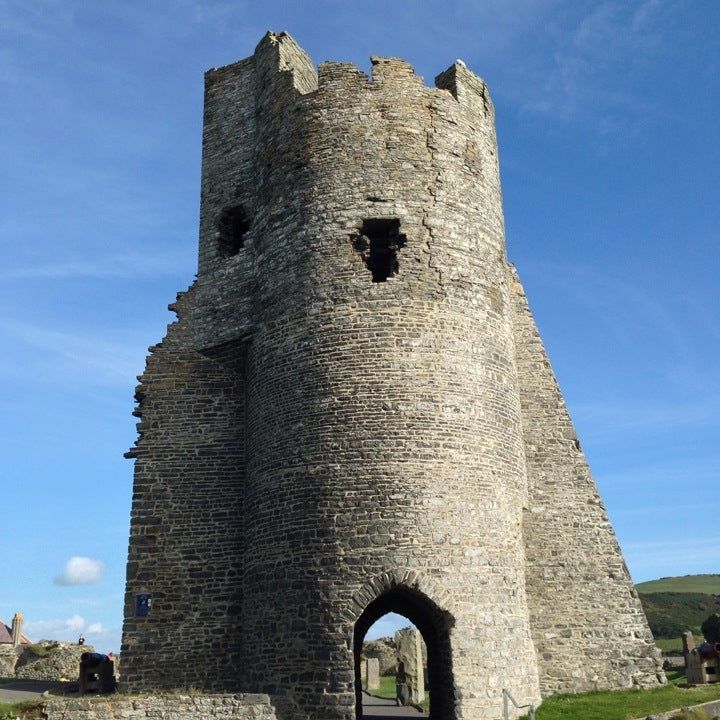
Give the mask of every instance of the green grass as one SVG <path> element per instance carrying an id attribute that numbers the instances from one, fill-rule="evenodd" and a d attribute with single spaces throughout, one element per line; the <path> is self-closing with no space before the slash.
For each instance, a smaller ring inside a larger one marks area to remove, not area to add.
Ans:
<path id="1" fill-rule="evenodd" d="M 34 656 L 39 658 L 48 656 L 51 654 L 49 650 L 46 646 L 38 645 L 30 645 L 26 647 Z"/>
<path id="2" fill-rule="evenodd" d="M 394 676 L 380 676 L 380 685 L 378 689 L 368 691 L 373 695 L 386 698 L 396 698 L 396 680 Z M 429 708 L 429 694 L 426 690 L 425 694 L 425 698 L 422 705 L 426 712 Z"/>
<path id="3" fill-rule="evenodd" d="M 707 685 L 688 688 L 680 687 L 672 682 L 665 687 L 649 690 L 611 691 L 585 693 L 576 695 L 559 695 L 546 699 L 537 712 L 537 720 L 628 720 L 710 701 L 720 699 L 720 684 Z M 683 682 L 684 675 L 673 672 L 673 680 Z"/>
<path id="4" fill-rule="evenodd" d="M 655 638 L 655 644 L 663 653 L 674 652 L 682 652 L 682 641 L 680 637 L 674 638 Z M 701 635 L 699 628 L 687 628 L 692 631 L 695 638 L 699 639 Z"/>
<path id="5" fill-rule="evenodd" d="M 629 720 L 686 706 L 699 704 L 720 698 L 720 684 L 707 685 L 690 688 L 680 687 L 675 683 L 683 683 L 685 678 L 683 671 L 672 671 L 667 673 L 671 683 L 665 687 L 649 690 L 611 691 L 586 693 L 577 695 L 558 695 L 545 700 L 537 713 L 537 720 Z M 380 688 L 371 692 L 379 697 L 396 698 L 395 677 L 383 675 L 380 679 Z M 428 696 L 426 692 L 425 710 L 428 706 Z"/>
<path id="6" fill-rule="evenodd" d="M 24 720 L 41 720 L 43 717 L 42 707 L 44 702 L 40 701 L 31 700 L 17 703 L 10 703 L 0 702 L 0 720 L 10 720 L 18 717 Z"/>
<path id="7" fill-rule="evenodd" d="M 720 595 L 720 575 L 716 574 L 706 574 L 704 575 L 692 575 L 677 577 L 668 577 L 646 582 L 640 583 L 635 586 L 638 592 L 642 594 L 666 592 L 701 593 L 707 594 Z"/>
<path id="8" fill-rule="evenodd" d="M 33 653 L 36 657 L 40 658 L 47 657 L 53 654 L 57 649 L 57 644 L 34 644 L 27 646 L 27 650 Z"/>
<path id="9" fill-rule="evenodd" d="M 396 681 L 394 676 L 380 676 L 380 685 L 378 689 L 371 691 L 371 694 L 381 697 L 392 698 L 396 698 Z"/>

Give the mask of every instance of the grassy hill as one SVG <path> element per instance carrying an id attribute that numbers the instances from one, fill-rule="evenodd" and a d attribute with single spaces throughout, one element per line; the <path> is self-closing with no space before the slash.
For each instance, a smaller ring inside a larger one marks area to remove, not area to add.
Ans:
<path id="1" fill-rule="evenodd" d="M 714 613 L 720 613 L 720 595 L 715 595 L 699 593 L 665 593 L 646 593 L 640 596 L 651 630 L 656 638 L 678 638 L 683 631 L 692 630 L 694 634 L 699 633 L 699 627 L 708 616 Z"/>
<path id="2" fill-rule="evenodd" d="M 678 593 L 700 593 L 705 594 L 720 595 L 720 574 L 707 574 L 703 575 L 690 575 L 678 577 L 667 577 L 641 583 L 635 586 L 638 592 L 642 594 L 653 593 L 663 593 L 667 592 Z"/>
<path id="3" fill-rule="evenodd" d="M 668 577 L 642 583 L 636 585 L 651 630 L 659 645 L 666 649 L 679 643 L 680 634 L 686 630 L 692 630 L 697 640 L 701 639 L 700 625 L 711 613 L 720 613 L 720 575 L 689 575 L 681 577 Z M 676 641 L 665 647 L 661 639 L 672 639 Z"/>

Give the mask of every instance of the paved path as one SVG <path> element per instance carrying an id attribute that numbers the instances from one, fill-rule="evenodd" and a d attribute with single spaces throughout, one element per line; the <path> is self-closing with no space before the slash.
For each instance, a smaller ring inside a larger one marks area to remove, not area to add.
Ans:
<path id="1" fill-rule="evenodd" d="M 0 701 L 8 703 L 12 703 L 38 699 L 46 691 L 55 694 L 60 694 L 67 683 L 57 682 L 28 680 L 6 679 L 0 679 Z"/>
<path id="2" fill-rule="evenodd" d="M 425 713 L 421 713 L 411 707 L 407 707 L 397 706 L 394 700 L 390 699 L 373 697 L 363 692 L 363 717 L 378 720 L 382 720 L 400 717 L 408 717 L 420 719 L 429 717 Z"/>

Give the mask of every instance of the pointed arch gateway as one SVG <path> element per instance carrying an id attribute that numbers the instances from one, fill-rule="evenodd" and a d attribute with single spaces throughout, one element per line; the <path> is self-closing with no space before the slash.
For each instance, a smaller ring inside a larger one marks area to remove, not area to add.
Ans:
<path id="1" fill-rule="evenodd" d="M 430 695 L 430 718 L 434 720 L 452 720 L 456 719 L 454 682 L 452 664 L 451 632 L 455 622 L 447 593 L 430 578 L 415 572 L 402 571 L 385 573 L 367 583 L 353 599 L 352 606 L 356 610 L 353 628 L 353 644 L 356 708 L 356 717 L 360 720 L 362 716 L 362 688 L 360 676 L 361 655 L 364 638 L 372 624 L 389 612 L 397 613 L 409 619 L 419 629 L 427 648 L 428 672 L 428 687 Z"/>

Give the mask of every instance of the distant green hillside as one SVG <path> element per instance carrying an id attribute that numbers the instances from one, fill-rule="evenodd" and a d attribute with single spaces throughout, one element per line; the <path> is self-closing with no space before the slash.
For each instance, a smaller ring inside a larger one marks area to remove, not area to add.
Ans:
<path id="1" fill-rule="evenodd" d="M 678 638 L 683 631 L 690 630 L 695 634 L 699 636 L 699 627 L 708 616 L 714 613 L 720 613 L 720 595 L 701 593 L 663 592 L 659 593 L 642 593 L 640 598 L 652 632 L 655 638 Z"/>
<path id="2" fill-rule="evenodd" d="M 667 577 L 656 580 L 640 583 L 635 586 L 638 592 L 642 594 L 653 593 L 700 593 L 705 594 L 720 595 L 720 574 L 706 574 L 702 575 L 690 575 L 678 577 Z"/>
<path id="3" fill-rule="evenodd" d="M 681 632 L 688 630 L 693 632 L 697 640 L 701 638 L 700 625 L 711 613 L 720 613 L 720 573 L 677 577 L 667 577 L 656 580 L 640 583 L 635 586 L 638 592 L 653 635 L 657 639 L 670 638 L 679 640 Z"/>

